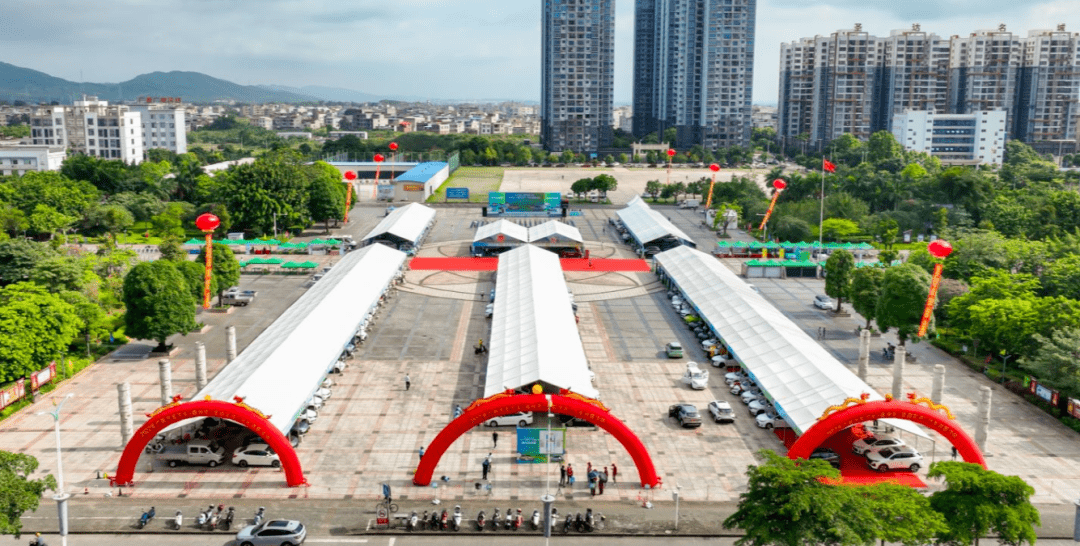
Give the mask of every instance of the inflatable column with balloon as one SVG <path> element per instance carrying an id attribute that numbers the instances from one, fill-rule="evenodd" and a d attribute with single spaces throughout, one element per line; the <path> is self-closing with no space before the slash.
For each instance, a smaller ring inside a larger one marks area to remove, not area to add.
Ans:
<path id="1" fill-rule="evenodd" d="M 709 167 L 713 173 L 712 180 L 710 184 L 709 190 L 706 202 L 705 209 L 707 210 L 711 207 L 711 203 L 717 174 L 721 167 L 717 164 L 713 163 Z"/>
<path id="2" fill-rule="evenodd" d="M 352 202 L 353 186 L 352 181 L 356 179 L 357 175 L 352 171 L 347 171 L 343 174 L 346 180 L 347 191 L 345 209 L 344 218 L 343 220 L 346 225 L 349 220 L 349 214 Z"/>
<path id="3" fill-rule="evenodd" d="M 670 185 L 670 179 L 672 164 L 673 157 L 676 155 L 676 151 L 673 149 L 668 149 L 666 153 L 668 157 L 667 180 L 666 184 Z"/>
<path id="4" fill-rule="evenodd" d="M 220 219 L 216 216 L 210 213 L 205 213 L 196 219 L 196 227 L 205 234 L 205 265 L 204 278 L 203 309 L 210 309 L 210 304 L 212 269 L 212 234 L 220 224 Z"/>
<path id="5" fill-rule="evenodd" d="M 772 200 L 768 209 L 758 230 L 763 230 L 771 216 L 780 193 L 786 188 L 786 182 L 780 178 L 772 182 L 775 189 Z"/>
<path id="6" fill-rule="evenodd" d="M 939 262 L 935 264 L 934 271 L 927 301 L 925 306 L 918 333 L 918 337 L 922 337 L 926 335 L 936 299 L 936 294 L 940 284 L 943 268 L 943 264 Z M 948 242 L 941 240 L 932 241 L 928 246 L 928 251 L 936 258 L 945 259 L 952 251 L 952 247 Z"/>

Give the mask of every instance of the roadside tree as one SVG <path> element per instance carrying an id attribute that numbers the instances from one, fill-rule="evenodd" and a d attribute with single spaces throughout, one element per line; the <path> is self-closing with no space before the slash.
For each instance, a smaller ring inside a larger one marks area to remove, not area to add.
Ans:
<path id="1" fill-rule="evenodd" d="M 215 242 L 212 247 L 213 251 L 212 262 L 212 276 L 217 285 L 216 292 L 218 296 L 218 304 L 220 307 L 223 292 L 238 283 L 240 278 L 240 270 L 239 263 L 232 251 L 228 246 Z M 196 257 L 195 263 L 206 264 L 205 246 Z M 196 302 L 201 303 L 201 296 Z"/>
<path id="2" fill-rule="evenodd" d="M 662 183 L 658 180 L 651 180 L 646 183 L 645 189 L 645 193 L 649 194 L 653 198 L 654 202 L 663 189 Z"/>
<path id="3" fill-rule="evenodd" d="M 875 320 L 883 332 L 896 327 L 900 345 L 905 345 L 908 338 L 914 336 L 917 332 L 929 290 L 931 279 L 930 275 L 920 267 L 908 263 L 887 268 L 882 278 L 881 291 L 876 309 Z"/>
<path id="4" fill-rule="evenodd" d="M 825 288 L 826 294 L 837 299 L 836 313 L 842 312 L 842 298 L 850 296 L 852 277 L 855 266 L 854 256 L 846 250 L 840 249 L 833 252 L 825 264 L 826 279 Z"/>
<path id="5" fill-rule="evenodd" d="M 159 341 L 155 351 L 163 352 L 167 351 L 166 339 L 176 333 L 185 334 L 195 328 L 195 302 L 191 296 L 189 286 L 173 262 L 160 260 L 153 262 L 143 262 L 133 267 L 124 279 L 123 290 L 123 300 L 127 308 L 125 318 L 126 334 L 133 338 Z"/>
<path id="6" fill-rule="evenodd" d="M 1002 544 L 1018 545 L 1025 542 L 1034 545 L 1036 541 L 1035 527 L 1041 525 L 1039 512 L 1029 501 L 1035 490 L 1018 476 L 1007 476 L 985 469 L 981 465 L 963 462 L 941 461 L 931 464 L 928 474 L 930 478 L 944 477 L 947 487 L 932 494 L 929 501 L 934 510 L 944 516 L 949 528 L 938 535 L 939 543 L 973 545 L 978 546 L 980 538 L 989 534 L 996 535 Z"/>
<path id="7" fill-rule="evenodd" d="M 785 215 L 777 218 L 771 226 L 772 235 L 781 240 L 790 241 L 806 241 L 811 237 L 813 230 L 809 223 L 799 218 Z"/>
<path id="8" fill-rule="evenodd" d="M 871 486 L 860 487 L 859 490 L 871 507 L 874 514 L 872 521 L 878 526 L 874 533 L 881 541 L 882 546 L 886 543 L 919 546 L 932 543 L 934 538 L 948 530 L 947 522 L 943 516 L 932 508 L 929 498 L 910 487 L 893 483 L 879 483 Z"/>
<path id="9" fill-rule="evenodd" d="M 39 370 L 65 354 L 68 347 L 79 331 L 80 321 L 73 307 L 45 288 L 31 283 L 21 282 L 4 287 L 0 292 L 0 383 L 14 380 Z"/>
<path id="10" fill-rule="evenodd" d="M 871 328 L 871 321 L 875 318 L 877 303 L 880 297 L 881 285 L 884 274 L 884 269 L 876 267 L 856 268 L 852 274 L 852 279 L 850 291 L 850 300 L 853 308 L 866 319 L 865 328 Z"/>
<path id="11" fill-rule="evenodd" d="M 0 505 L 4 508 L 0 512 L 0 535 L 12 534 L 17 538 L 21 537 L 22 523 L 21 518 L 24 513 L 37 511 L 46 490 L 56 491 L 57 481 L 50 473 L 39 479 L 29 479 L 40 465 L 34 456 L 0 450 Z"/>
<path id="12" fill-rule="evenodd" d="M 1019 361 L 1020 367 L 1029 371 L 1043 384 L 1062 391 L 1070 397 L 1080 397 L 1080 356 L 1077 349 L 1080 345 L 1080 328 L 1065 328 L 1052 331 L 1048 337 L 1038 333 L 1034 334 L 1035 352 L 1030 356 L 1022 356 Z"/>
<path id="13" fill-rule="evenodd" d="M 309 190 L 309 214 L 314 222 L 324 222 L 325 233 L 329 233 L 331 220 L 340 220 L 344 218 L 345 198 L 345 192 L 340 188 L 341 184 L 338 180 L 329 178 L 321 174 L 312 181 Z M 336 172 L 338 170 L 331 168 Z"/>
<path id="14" fill-rule="evenodd" d="M 859 234 L 859 227 L 854 221 L 838 218 L 829 218 L 824 220 L 821 227 L 823 236 L 834 241 L 838 241 L 842 239 Z"/>

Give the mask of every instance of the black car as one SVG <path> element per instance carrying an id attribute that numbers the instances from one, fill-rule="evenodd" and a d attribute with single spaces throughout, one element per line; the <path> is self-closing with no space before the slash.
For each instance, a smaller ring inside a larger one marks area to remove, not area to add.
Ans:
<path id="1" fill-rule="evenodd" d="M 702 426 L 702 419 L 695 405 L 682 403 L 670 406 L 668 416 L 674 418 L 685 428 L 693 428 Z"/>
<path id="2" fill-rule="evenodd" d="M 810 460 L 817 459 L 824 460 L 838 470 L 840 467 L 840 458 L 838 454 L 832 450 L 827 448 L 816 448 L 809 457 Z"/>

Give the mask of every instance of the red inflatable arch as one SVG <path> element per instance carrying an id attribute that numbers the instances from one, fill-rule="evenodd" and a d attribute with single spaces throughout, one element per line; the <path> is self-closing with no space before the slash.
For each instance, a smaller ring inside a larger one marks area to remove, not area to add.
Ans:
<path id="1" fill-rule="evenodd" d="M 280 458 L 288 486 L 292 487 L 307 485 L 296 453 L 288 439 L 275 427 L 269 423 L 268 417 L 256 409 L 246 405 L 238 397 L 235 403 L 208 399 L 180 403 L 178 395 L 173 402 L 148 415 L 149 420 L 138 429 L 125 447 L 118 468 L 116 476 L 111 479 L 112 484 L 133 485 L 133 477 L 138 460 L 148 443 L 167 427 L 184 420 L 203 417 L 211 417 L 230 420 L 244 426 L 256 434 L 266 442 Z"/>
<path id="2" fill-rule="evenodd" d="M 559 395 L 531 394 L 513 394 L 512 390 L 474 402 L 460 416 L 449 423 L 427 447 L 414 476 L 413 483 L 424 487 L 430 484 L 436 466 L 447 449 L 461 436 L 477 426 L 497 417 L 522 412 L 549 412 L 549 402 L 551 412 L 584 419 L 598 426 L 618 439 L 630 454 L 638 470 L 642 486 L 657 487 L 661 482 L 650 455 L 638 437 L 620 420 L 609 413 L 606 407 L 598 401 L 564 390 Z"/>
<path id="3" fill-rule="evenodd" d="M 927 398 L 916 398 L 914 394 L 909 394 L 907 402 L 892 400 L 890 395 L 886 400 L 867 402 L 865 394 L 861 399 L 848 398 L 843 405 L 828 408 L 818 422 L 797 439 L 788 451 L 788 457 L 792 459 L 809 458 L 812 451 L 833 435 L 855 424 L 874 420 L 889 418 L 907 420 L 920 424 L 937 432 L 946 438 L 957 450 L 965 462 L 976 463 L 986 467 L 986 463 L 981 451 L 973 440 L 956 424 L 950 411 L 945 406 L 934 404 Z"/>

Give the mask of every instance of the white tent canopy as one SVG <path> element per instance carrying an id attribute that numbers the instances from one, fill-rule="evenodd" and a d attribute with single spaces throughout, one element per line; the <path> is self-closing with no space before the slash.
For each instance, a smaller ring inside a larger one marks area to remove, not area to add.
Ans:
<path id="1" fill-rule="evenodd" d="M 700 251 L 680 246 L 659 254 L 655 257 L 662 270 L 683 292 L 700 315 L 714 330 L 773 403 L 779 413 L 800 435 L 812 426 L 828 407 L 842 403 L 848 397 L 858 398 L 862 393 L 868 393 L 871 400 L 883 400 L 882 396 L 858 377 L 747 284 L 714 258 Z M 926 437 L 923 431 L 908 421 L 883 419 L 893 426 Z"/>
<path id="2" fill-rule="evenodd" d="M 580 232 L 577 228 L 556 220 L 552 220 L 528 229 L 528 241 L 532 243 L 540 243 L 553 244 L 560 243 L 571 244 L 575 243 L 580 244 L 584 242 Z"/>
<path id="3" fill-rule="evenodd" d="M 436 213 L 435 209 L 416 203 L 412 203 L 403 207 L 397 208 L 387 216 L 372 230 L 363 239 L 364 243 L 382 235 L 391 235 L 409 243 L 416 243 L 432 223 Z"/>
<path id="4" fill-rule="evenodd" d="M 508 389 L 527 387 L 539 381 L 595 398 L 598 394 L 591 382 L 588 365 L 568 295 L 568 290 L 557 255 L 529 244 L 500 255 L 497 273 L 496 292 L 484 396 L 488 397 Z"/>
<path id="5" fill-rule="evenodd" d="M 647 245 L 651 242 L 670 236 L 681 240 L 691 246 L 696 246 L 695 242 L 684 232 L 677 227 L 662 214 L 651 209 L 643 200 L 636 196 L 630 203 L 628 207 L 616 212 L 620 219 L 636 240 L 642 245 Z"/>
<path id="6" fill-rule="evenodd" d="M 501 218 L 500 220 L 480 226 L 477 230 L 473 240 L 474 243 L 489 240 L 495 242 L 497 237 L 501 234 L 507 239 L 512 239 L 511 243 L 517 242 L 523 244 L 529 241 L 529 229 L 517 224 Z"/>
<path id="7" fill-rule="evenodd" d="M 270 416 L 270 422 L 284 434 L 288 434 L 296 418 L 353 337 L 359 325 L 374 308 L 405 262 L 406 253 L 381 245 L 372 245 L 345 255 L 321 280 L 316 283 L 191 399 L 200 399 L 207 395 L 217 400 L 232 400 L 234 396 L 244 397 L 244 402 Z"/>

